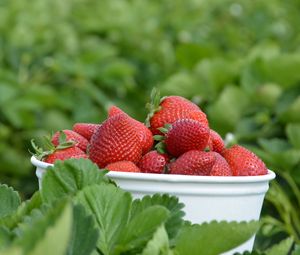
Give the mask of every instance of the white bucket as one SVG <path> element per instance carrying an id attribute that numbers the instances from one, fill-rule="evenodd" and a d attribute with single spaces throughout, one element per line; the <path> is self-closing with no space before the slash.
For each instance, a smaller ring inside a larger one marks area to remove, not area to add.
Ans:
<path id="1" fill-rule="evenodd" d="M 267 175 L 255 176 L 236 176 L 232 177 L 212 176 L 199 176 L 177 175 L 138 173 L 132 173 L 111 171 L 107 175 L 112 179 L 123 189 L 132 193 L 134 198 L 140 198 L 146 195 L 157 193 L 167 193 L 177 196 L 181 202 L 185 204 L 184 210 L 186 214 L 185 219 L 195 223 L 201 223 L 215 220 L 219 221 L 223 220 L 230 221 L 244 221 L 259 220 L 264 197 L 269 187 L 269 181 L 275 178 L 275 173 L 269 170 Z M 39 180 L 39 185 L 41 188 L 41 183 L 42 175 L 51 164 L 39 161 L 32 156 L 31 161 L 36 168 L 36 174 Z M 225 253 L 222 255 L 230 255 L 236 252 L 252 251 L 255 235 L 251 239 L 235 249 Z"/>

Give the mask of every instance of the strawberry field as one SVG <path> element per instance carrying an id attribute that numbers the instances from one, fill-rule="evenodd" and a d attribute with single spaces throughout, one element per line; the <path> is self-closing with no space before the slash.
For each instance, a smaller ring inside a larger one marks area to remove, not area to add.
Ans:
<path id="1" fill-rule="evenodd" d="M 42 136 L 64 129 L 72 129 L 73 124 L 79 122 L 100 123 L 106 119 L 108 111 L 114 104 L 139 121 L 145 122 L 147 114 L 146 104 L 150 99 L 150 93 L 153 87 L 158 88 L 163 96 L 180 95 L 197 104 L 207 115 L 210 128 L 217 131 L 224 139 L 230 137 L 230 145 L 238 143 L 256 153 L 277 176 L 265 198 L 253 254 L 286 254 L 290 248 L 294 250 L 293 254 L 299 254 L 300 234 L 300 29 L 299 1 L 294 0 L 282 1 L 278 0 L 242 2 L 229 0 L 221 1 L 172 1 L 64 0 L 16 0 L 12 1 L 0 0 L 0 181 L 19 191 L 20 197 L 9 188 L 1 186 L 1 190 L 15 201 L 0 218 L 6 217 L 5 228 L 0 227 L 0 247 L 13 240 L 28 252 L 39 252 L 30 250 L 36 240 L 29 237 L 32 230 L 37 237 L 52 222 L 65 221 L 65 228 L 57 225 L 53 233 L 62 233 L 60 228 L 65 229 L 65 236 L 71 235 L 72 230 L 95 233 L 78 254 L 89 254 L 96 249 L 97 254 L 110 254 L 112 247 L 117 247 L 113 254 L 154 254 L 151 246 L 159 246 L 167 254 L 192 254 L 185 243 L 191 233 L 206 232 L 205 238 L 211 239 L 210 231 L 229 231 L 224 224 L 216 225 L 192 227 L 188 226 L 182 227 L 182 216 L 174 216 L 174 229 L 168 225 L 161 227 L 162 221 L 172 222 L 167 210 L 172 214 L 180 214 L 181 207 L 174 197 L 154 198 L 148 209 L 143 211 L 132 198 L 127 197 L 128 208 L 122 211 L 124 234 L 125 238 L 118 237 L 110 239 L 113 230 L 103 233 L 101 223 L 94 227 L 88 213 L 91 209 L 86 200 L 95 191 L 103 189 L 101 175 L 98 183 L 86 183 L 87 190 L 68 191 L 69 198 L 46 210 L 47 202 L 61 195 L 55 192 L 56 184 L 49 178 L 51 189 L 33 194 L 39 188 L 34 168 L 30 163 L 31 139 L 40 145 Z M 258 228 L 254 223 L 247 226 L 229 226 L 240 234 L 241 239 L 231 240 L 233 245 L 216 244 L 216 252 L 230 249 L 250 237 Z M 132 228 L 138 226 L 140 218 L 151 214 L 156 209 L 157 216 L 153 225 L 141 226 L 142 241 L 132 236 Z M 35 207 L 46 216 L 42 220 L 37 213 L 30 218 L 32 224 L 16 227 Z M 62 243 L 70 255 L 76 247 L 76 240 L 82 236 L 74 234 L 72 243 Z M 125 196 L 121 190 L 110 187 L 115 199 Z M 113 197 L 106 196 L 100 201 L 92 201 L 102 205 Z M 107 219 L 97 211 L 98 223 Z M 19 207 L 20 201 L 30 199 L 25 206 Z M 66 219 L 79 219 L 76 226 Z M 98 235 L 104 235 L 103 240 L 96 240 Z M 175 208 L 168 207 L 171 200 Z M 280 247 L 273 246 L 283 240 Z M 50 239 L 44 238 L 45 246 Z M 7 215 L 18 210 L 14 216 Z M 242 233 L 241 228 L 248 230 Z"/>

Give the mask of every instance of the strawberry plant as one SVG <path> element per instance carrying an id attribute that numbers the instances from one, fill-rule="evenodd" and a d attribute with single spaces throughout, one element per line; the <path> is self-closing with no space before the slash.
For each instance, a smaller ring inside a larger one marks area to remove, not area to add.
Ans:
<path id="1" fill-rule="evenodd" d="M 5 185 L 0 185 L 0 197 L 3 198 L 0 209 L 0 254 L 11 255 L 15 254 L 26 255 L 45 254 L 68 255 L 86 255 L 90 254 L 113 255 L 125 254 L 158 255 L 183 255 L 187 254 L 204 255 L 217 255 L 239 245 L 251 237 L 258 227 L 257 222 L 213 222 L 193 225 L 183 220 L 184 212 L 184 206 L 173 196 L 156 194 L 139 199 L 133 200 L 130 194 L 117 187 L 106 176 L 106 171 L 100 171 L 97 166 L 87 159 L 71 159 L 64 161 L 57 161 L 53 167 L 47 171 L 42 183 L 42 189 L 34 194 L 32 198 L 21 203 L 17 192 Z M 280 255 L 286 254 L 291 248 L 292 240 L 288 239 L 263 253 L 251 253 L 253 254 Z"/>

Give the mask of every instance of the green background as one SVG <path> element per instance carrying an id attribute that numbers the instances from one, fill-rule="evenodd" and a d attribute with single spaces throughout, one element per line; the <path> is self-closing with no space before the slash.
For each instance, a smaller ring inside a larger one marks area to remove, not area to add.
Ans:
<path id="1" fill-rule="evenodd" d="M 114 103 L 132 116 L 142 121 L 146 118 L 145 104 L 149 99 L 149 93 L 154 86 L 158 87 L 164 95 L 177 94 L 193 100 L 207 113 L 211 127 L 224 136 L 229 132 L 235 134 L 235 141 L 247 146 L 257 153 L 278 176 L 272 186 L 263 209 L 263 226 L 256 245 L 263 247 L 288 235 L 292 235 L 296 242 L 300 243 L 300 50 L 300 2 L 288 0 L 251 1 L 143 0 L 29 0 L 0 0 L 0 182 L 10 184 L 28 198 L 37 187 L 37 182 L 33 168 L 30 163 L 30 139 L 38 140 L 47 133 L 72 127 L 75 122 L 101 122 L 105 119 L 107 108 Z"/>

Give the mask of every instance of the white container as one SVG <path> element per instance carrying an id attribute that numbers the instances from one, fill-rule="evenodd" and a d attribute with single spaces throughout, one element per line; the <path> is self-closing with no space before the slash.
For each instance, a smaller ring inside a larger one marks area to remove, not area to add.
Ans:
<path id="1" fill-rule="evenodd" d="M 184 210 L 186 214 L 185 219 L 195 223 L 201 223 L 215 220 L 219 221 L 223 220 L 240 222 L 241 221 L 259 220 L 264 197 L 269 187 L 269 181 L 275 178 L 275 173 L 269 170 L 267 175 L 257 176 L 233 176 L 229 177 L 215 176 L 197 176 L 179 175 L 157 174 L 136 173 L 116 172 L 112 171 L 107 174 L 113 180 L 123 189 L 132 193 L 134 198 L 140 198 L 146 195 L 157 193 L 167 193 L 177 196 L 181 202 L 185 204 Z M 41 188 L 41 183 L 42 175 L 51 164 L 39 161 L 32 156 L 31 161 L 36 168 L 36 174 L 39 180 L 39 185 Z M 252 251 L 255 235 L 251 239 L 235 249 L 225 253 L 222 255 L 230 255 L 236 252 Z"/>

